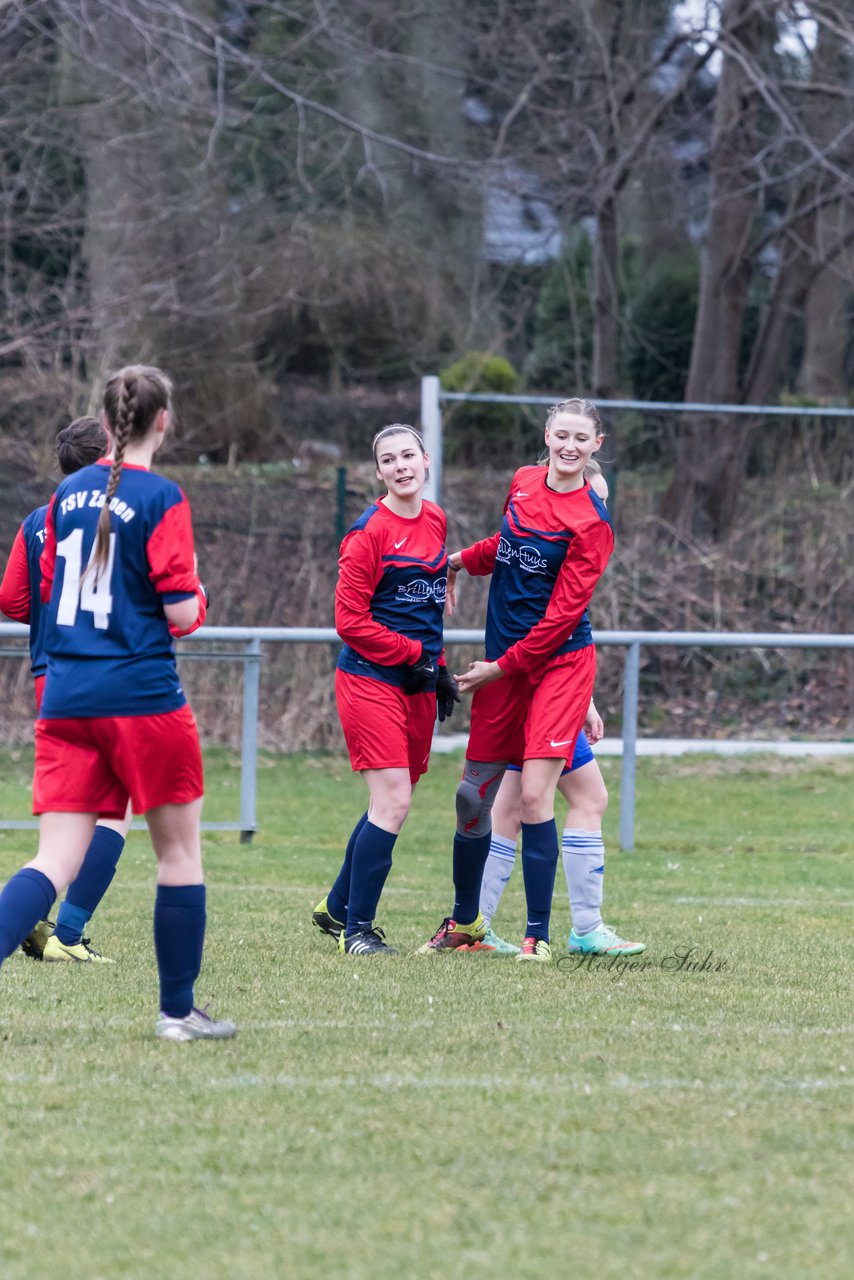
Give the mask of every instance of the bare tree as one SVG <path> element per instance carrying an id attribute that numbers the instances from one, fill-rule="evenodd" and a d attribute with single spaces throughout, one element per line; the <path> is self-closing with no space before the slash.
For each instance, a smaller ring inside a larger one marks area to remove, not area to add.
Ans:
<path id="1" fill-rule="evenodd" d="M 703 43 L 673 25 L 671 0 L 432 0 L 394 7 L 380 0 L 268 0 L 263 6 L 223 0 L 11 0 L 0 11 L 0 61 L 5 107 L 0 106 L 0 285 L 5 303 L 0 355 L 11 378 L 26 364 L 30 387 L 49 382 L 56 406 L 76 407 L 103 366 L 130 355 L 161 359 L 193 393 L 184 403 L 185 429 L 200 450 L 257 438 L 276 411 L 268 395 L 269 377 L 314 360 L 333 378 L 417 371 L 469 344 L 492 349 L 523 342 L 535 282 L 507 301 L 516 264 L 487 262 L 483 211 L 503 194 L 530 208 L 535 198 L 549 201 L 566 236 L 591 228 L 592 365 L 588 390 L 607 397 L 620 388 L 621 244 L 636 231 L 642 189 L 654 171 L 669 210 L 678 204 L 673 144 L 684 124 L 701 74 L 720 56 L 711 151 L 698 165 L 692 192 L 708 191 L 708 211 L 688 395 L 699 400 L 745 400 L 777 394 L 797 327 L 807 320 L 802 386 L 840 387 L 843 345 L 825 316 L 845 313 L 851 261 L 851 18 L 841 1 L 708 0 L 721 22 Z M 677 525 L 721 533 L 732 519 L 751 431 L 724 430 L 686 421 L 665 513 Z M 808 13 L 819 26 L 816 48 L 782 58 L 776 36 Z M 748 361 L 744 353 L 756 312 L 760 322 Z"/>
<path id="2" fill-rule="evenodd" d="M 818 280 L 843 290 L 854 188 L 850 178 L 851 26 L 842 8 L 834 5 L 812 6 L 820 28 L 809 77 L 786 79 L 775 66 L 773 52 L 784 7 L 761 0 L 724 0 L 718 44 L 724 59 L 716 96 L 709 213 L 702 260 L 701 281 L 686 399 L 694 402 L 763 403 L 779 392 L 789 357 L 792 330 Z M 662 513 L 672 525 L 720 538 L 730 529 L 739 502 L 756 419 L 746 416 L 724 422 L 709 414 L 686 414 L 678 443 L 673 480 L 663 500 Z M 771 277 L 750 359 L 742 365 L 749 291 L 761 297 L 763 275 L 769 270 Z"/>

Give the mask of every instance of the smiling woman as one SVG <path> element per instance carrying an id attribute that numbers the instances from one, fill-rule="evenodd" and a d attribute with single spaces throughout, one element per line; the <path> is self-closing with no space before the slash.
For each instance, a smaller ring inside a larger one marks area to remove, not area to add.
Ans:
<path id="1" fill-rule="evenodd" d="M 422 952 L 481 947 L 488 927 L 478 907 L 482 877 L 490 845 L 492 805 L 508 763 L 522 766 L 522 860 L 528 910 L 527 927 L 519 961 L 550 961 L 549 923 L 558 847 L 553 805 L 556 786 L 588 714 L 597 664 L 587 606 L 613 549 L 613 532 L 605 505 L 583 474 L 604 438 L 598 412 L 590 401 L 574 398 L 551 407 L 546 424 L 547 466 L 524 466 L 513 477 L 500 530 L 489 538 L 449 557 L 451 597 L 456 573 L 492 574 L 487 611 L 485 660 L 475 661 L 459 680 L 460 690 L 474 692 L 470 735 L 463 777 L 457 792 L 457 828 L 453 852 L 454 909 Z"/>
<path id="2" fill-rule="evenodd" d="M 336 629 L 344 644 L 336 670 L 336 700 L 353 770 L 361 773 L 369 790 L 369 808 L 353 829 L 335 885 L 312 913 L 313 924 L 337 940 L 341 952 L 356 956 L 394 954 L 374 922 L 380 896 L 392 863 L 392 851 L 411 804 L 413 788 L 427 770 L 437 707 L 440 720 L 450 714 L 459 696 L 443 662 L 443 619 L 447 581 L 446 522 L 442 509 L 422 497 L 429 461 L 420 434 L 407 424 L 394 423 L 378 432 L 372 445 L 377 477 L 387 491 L 360 516 L 342 542 L 335 602 Z"/>

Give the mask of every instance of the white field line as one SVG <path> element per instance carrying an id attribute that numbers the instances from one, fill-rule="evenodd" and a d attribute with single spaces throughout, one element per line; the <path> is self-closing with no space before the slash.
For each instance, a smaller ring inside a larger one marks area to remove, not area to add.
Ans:
<path id="1" fill-rule="evenodd" d="M 728 1021 L 726 1025 L 706 1025 L 686 1023 L 641 1022 L 633 1018 L 619 1027 L 596 1023 L 588 1019 L 514 1020 L 503 1023 L 503 1033 L 552 1032 L 580 1031 L 591 1036 L 606 1036 L 617 1030 L 635 1036 L 639 1034 L 697 1036 L 756 1038 L 763 1035 L 787 1037 L 854 1036 L 854 1023 L 835 1026 L 772 1024 L 745 1024 Z M 445 1023 L 434 1016 L 419 1018 L 400 1018 L 393 1014 L 388 1017 L 368 1019 L 361 1017 L 318 1018 L 298 1016 L 240 1021 L 238 1030 L 243 1033 L 281 1030 L 382 1031 L 434 1031 Z M 82 1031 L 127 1030 L 127 1018 L 117 1016 L 89 1021 L 82 1018 L 63 1019 L 40 1016 L 41 1024 L 49 1026 L 50 1031 Z"/>
<path id="2" fill-rule="evenodd" d="M 221 1076 L 206 1076 L 204 1083 L 207 1088 L 228 1090 L 249 1089 L 283 1089 L 314 1091 L 395 1090 L 451 1091 L 534 1092 L 592 1095 L 616 1090 L 708 1093 L 712 1094 L 799 1093 L 807 1094 L 849 1089 L 854 1085 L 854 1077 L 822 1078 L 791 1080 L 768 1077 L 750 1081 L 728 1078 L 705 1080 L 700 1078 L 608 1076 L 595 1078 L 592 1082 L 564 1080 L 520 1074 L 513 1076 L 473 1076 L 427 1073 L 423 1075 L 387 1073 L 374 1076 L 315 1076 L 286 1073 L 238 1073 Z M 44 1083 L 44 1077 L 35 1072 L 1 1072 L 0 1078 L 6 1085 Z"/>
<path id="3" fill-rule="evenodd" d="M 854 901 L 833 899 L 829 897 L 823 902 L 818 900 L 809 901 L 797 898 L 722 896 L 679 896 L 672 899 L 675 904 L 686 905 L 740 906 L 762 908 L 788 908 L 799 909 L 811 912 L 824 909 L 832 909 L 833 911 L 854 909 Z"/>
<path id="4" fill-rule="evenodd" d="M 283 1088 L 317 1090 L 352 1090 L 366 1087 L 383 1091 L 405 1089 L 425 1090 L 473 1090 L 493 1092 L 559 1092 L 589 1095 L 614 1089 L 629 1091 L 637 1090 L 684 1091 L 718 1093 L 792 1092 L 809 1093 L 851 1088 L 854 1078 L 798 1080 L 763 1079 L 752 1081 L 725 1079 L 714 1080 L 619 1076 L 587 1081 L 563 1081 L 552 1078 L 521 1075 L 512 1078 L 492 1076 L 469 1077 L 428 1074 L 423 1076 L 389 1073 L 373 1077 L 361 1076 L 318 1078 L 280 1073 L 269 1075 L 251 1074 L 209 1079 L 205 1083 L 214 1088 Z"/>
<path id="5" fill-rule="evenodd" d="M 214 893 L 229 892 L 276 894 L 304 896 L 310 904 L 309 910 L 312 910 L 323 890 L 323 880 L 311 886 L 289 885 L 273 885 L 265 883 L 248 883 L 244 881 L 234 883 L 219 882 L 207 875 L 206 884 Z M 384 886 L 382 897 L 414 895 L 428 896 L 425 890 L 412 887 L 398 886 Z M 152 879 L 139 882 L 124 879 L 116 882 L 113 889 L 148 890 L 153 890 L 155 883 L 152 875 Z"/>
<path id="6" fill-rule="evenodd" d="M 825 910 L 854 910 L 854 900 L 839 900 L 828 895 L 824 900 L 816 899 L 809 901 L 803 899 L 766 896 L 676 896 L 669 900 L 678 905 L 723 906 L 737 906 L 763 908 L 790 908 L 813 912 Z M 228 893 L 293 895 L 303 897 L 311 904 L 315 904 L 323 887 L 295 885 L 277 885 L 241 882 L 236 883 L 220 882 L 208 877 L 207 886 L 213 894 Z M 416 896 L 427 900 L 430 896 L 427 890 L 413 887 L 388 885 L 383 890 L 383 898 Z M 123 879 L 115 883 L 112 891 L 121 890 L 143 891 L 154 890 L 154 879 L 140 882 Z"/>

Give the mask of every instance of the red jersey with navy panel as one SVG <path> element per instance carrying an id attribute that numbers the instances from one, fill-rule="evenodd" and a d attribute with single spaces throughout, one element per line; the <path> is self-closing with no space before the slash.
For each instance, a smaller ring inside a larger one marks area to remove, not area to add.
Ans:
<path id="1" fill-rule="evenodd" d="M 44 545 L 47 506 L 43 506 L 30 513 L 23 522 L 14 541 L 0 588 L 0 611 L 20 622 L 30 623 L 29 643 L 32 674 L 37 677 L 45 674 L 47 663 L 44 647 L 44 614 L 40 594 L 41 576 L 39 562 Z"/>
<path id="2" fill-rule="evenodd" d="M 499 532 L 461 552 L 464 569 L 472 575 L 493 574 L 488 600 L 486 631 L 486 659 L 497 662 L 505 673 L 529 672 L 593 643 L 587 607 L 615 544 L 607 507 L 586 482 L 582 488 L 561 494 L 547 485 L 548 467 L 534 465 L 520 468 L 513 477 Z"/>
<path id="3" fill-rule="evenodd" d="M 443 617 L 447 583 L 446 519 L 443 511 L 434 503 L 423 500 L 419 516 L 407 518 L 393 513 L 381 499 L 365 510 L 345 536 L 341 546 L 335 601 L 335 625 L 344 644 L 337 663 L 340 670 L 402 688 L 405 677 L 405 667 L 419 660 L 422 645 L 436 665 L 442 653 Z"/>
<path id="4" fill-rule="evenodd" d="M 191 598 L 200 591 L 195 567 L 190 506 L 179 485 L 140 466 L 124 464 L 112 508 L 109 561 L 104 572 L 96 576 L 86 571 L 94 545 L 98 518 L 104 503 L 110 463 L 99 461 L 64 479 L 51 500 L 47 512 L 45 547 L 41 560 L 42 598 L 46 605 L 45 644 L 48 668 L 40 719 L 111 717 L 164 714 L 184 706 L 187 701 L 178 677 L 172 640 L 163 605 Z"/>

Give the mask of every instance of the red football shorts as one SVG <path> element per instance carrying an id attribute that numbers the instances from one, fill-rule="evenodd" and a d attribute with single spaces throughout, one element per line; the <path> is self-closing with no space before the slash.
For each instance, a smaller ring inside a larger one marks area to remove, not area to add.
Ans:
<path id="1" fill-rule="evenodd" d="M 36 707 L 36 713 L 38 714 L 41 705 L 46 677 L 45 675 L 34 676 L 34 691 Z"/>
<path id="2" fill-rule="evenodd" d="M 407 696 L 398 688 L 374 679 L 336 670 L 335 685 L 337 706 L 353 770 L 408 768 L 413 785 L 427 771 L 436 715 L 436 696 L 432 691 Z"/>
<path id="3" fill-rule="evenodd" d="M 526 759 L 553 758 L 571 759 L 578 735 L 584 724 L 593 692 L 596 668 L 595 646 L 590 645 L 560 657 L 558 664 L 532 675 L 520 673 L 504 676 L 475 691 L 472 702 L 470 735 L 466 753 L 467 759 L 484 762 L 506 761 L 520 766 Z"/>
<path id="4" fill-rule="evenodd" d="M 66 812 L 94 813 L 105 818 L 124 818 L 129 798 L 135 815 L 163 805 L 188 803 L 203 796 L 203 769 L 197 726 L 189 704 L 161 715 L 38 720 L 35 726 L 36 749 L 33 788 L 33 813 Z"/>

